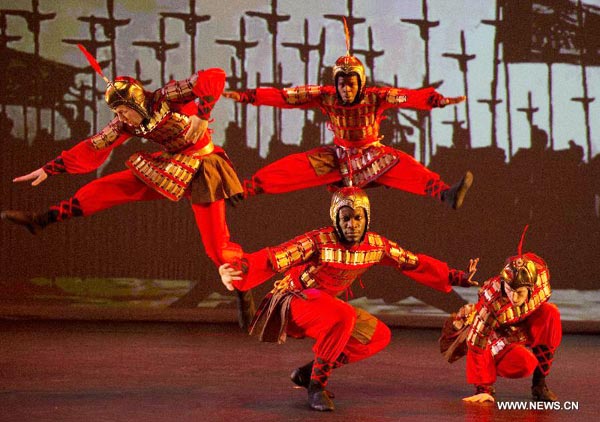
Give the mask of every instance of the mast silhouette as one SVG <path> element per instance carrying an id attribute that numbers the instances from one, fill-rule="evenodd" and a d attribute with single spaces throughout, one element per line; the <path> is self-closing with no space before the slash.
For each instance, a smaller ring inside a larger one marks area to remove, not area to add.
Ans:
<path id="1" fill-rule="evenodd" d="M 238 40 L 218 39 L 214 41 L 218 44 L 230 46 L 235 49 L 235 57 L 240 61 L 240 78 L 228 79 L 228 85 L 234 89 L 237 89 L 239 84 L 239 88 L 243 89 L 247 88 L 248 77 L 246 67 L 247 50 L 255 47 L 258 45 L 258 41 L 246 41 L 246 27 L 244 17 L 240 17 L 240 36 Z M 241 107 L 241 128 L 245 138 L 245 142 L 247 143 L 247 105 L 234 102 L 234 111 L 236 118 L 236 122 L 238 122 L 238 108 Z M 232 56 L 231 63 L 231 69 L 235 76 L 236 73 L 235 59 Z"/>
<path id="2" fill-rule="evenodd" d="M 365 65 L 369 68 L 371 81 L 375 82 L 375 75 L 374 71 L 375 67 L 375 59 L 383 55 L 385 51 L 381 50 L 375 50 L 373 36 L 372 27 L 369 26 L 368 31 L 368 49 L 357 49 L 353 50 L 355 54 L 362 54 L 365 58 Z"/>
<path id="3" fill-rule="evenodd" d="M 582 36 L 579 54 L 580 58 L 580 65 L 582 85 L 582 89 L 583 93 L 582 97 L 575 97 L 570 100 L 581 103 L 584 113 L 586 132 L 587 160 L 589 163 L 591 159 L 592 149 L 590 122 L 590 117 L 589 104 L 596 99 L 593 97 L 589 97 L 588 93 L 588 89 L 586 65 L 586 58 L 587 54 L 586 47 L 586 35 L 584 18 L 583 7 L 581 0 L 578 0 L 577 9 L 577 20 Z"/>
<path id="4" fill-rule="evenodd" d="M 497 134 L 497 105 L 503 101 L 498 98 L 498 85 L 499 65 L 500 61 L 499 54 L 499 45 L 498 28 L 502 22 L 499 20 L 500 14 L 500 7 L 497 1 L 496 3 L 495 12 L 495 20 L 482 20 L 483 24 L 495 26 L 494 33 L 493 62 L 492 66 L 493 70 L 492 79 L 490 83 L 490 89 L 491 93 L 489 99 L 479 99 L 478 102 L 487 104 L 491 115 L 491 145 L 494 149 L 498 147 Z"/>
<path id="5" fill-rule="evenodd" d="M 277 88 L 281 88 L 282 84 L 282 80 L 280 78 L 281 72 L 278 71 L 277 44 L 278 25 L 282 22 L 288 21 L 290 19 L 290 15 L 280 15 L 277 11 L 277 0 L 271 0 L 271 12 L 267 13 L 251 11 L 247 11 L 245 15 L 262 19 L 266 21 L 268 30 L 271 35 L 272 45 L 272 76 L 273 80 L 271 85 Z M 277 108 L 273 108 L 273 126 L 275 139 L 281 140 L 281 109 Z"/>
<path id="6" fill-rule="evenodd" d="M 14 36 L 6 34 L 7 28 L 7 24 L 6 15 L 4 11 L 0 10 L 0 49 L 6 49 L 9 43 L 11 42 L 20 40 L 23 37 L 19 36 Z M 0 101 L 1 113 L 3 116 L 6 115 L 6 104 L 8 99 L 4 98 L 4 90 L 0 92 Z"/>
<path id="7" fill-rule="evenodd" d="M 165 39 L 165 18 L 161 17 L 159 21 L 159 41 L 136 41 L 132 42 L 132 45 L 137 46 L 146 47 L 150 48 L 154 50 L 156 59 L 160 62 L 161 68 L 161 86 L 164 86 L 166 82 L 165 73 L 166 55 L 167 51 L 178 47 L 180 43 L 167 43 Z"/>
<path id="8" fill-rule="evenodd" d="M 459 68 L 463 76 L 464 95 L 468 98 L 465 102 L 466 114 L 467 134 L 469 147 L 471 144 L 471 123 L 469 103 L 468 76 L 468 62 L 477 56 L 466 54 L 466 43 L 465 38 L 464 31 L 461 31 L 460 36 L 461 54 L 449 53 L 444 53 L 443 56 L 455 59 L 459 63 Z"/>
<path id="9" fill-rule="evenodd" d="M 437 27 L 440 21 L 430 21 L 428 18 L 428 9 L 427 0 L 422 0 L 422 19 L 401 19 L 399 21 L 415 25 L 419 28 L 420 36 L 424 43 L 424 50 L 425 72 L 423 78 L 423 86 L 430 86 L 430 74 L 429 43 L 430 37 L 429 33 L 431 28 Z M 429 162 L 433 154 L 432 125 L 431 116 L 429 112 L 417 111 L 417 118 L 419 122 L 419 160 L 424 163 L 426 161 L 427 147 L 429 154 Z"/>
<path id="10" fill-rule="evenodd" d="M 282 46 L 295 49 L 298 51 L 300 59 L 304 65 L 304 85 L 309 85 L 309 73 L 310 51 L 319 51 L 320 47 L 320 44 L 310 44 L 309 37 L 309 26 L 308 19 L 305 19 L 303 28 L 304 32 L 304 39 L 303 43 L 285 42 L 282 43 Z M 304 110 L 304 119 L 306 122 L 308 115 L 308 110 Z"/>
<path id="11" fill-rule="evenodd" d="M 109 40 L 103 41 L 98 41 L 96 38 L 96 27 L 95 16 L 90 17 L 82 17 L 77 19 L 88 23 L 88 30 L 90 35 L 90 39 L 62 39 L 62 42 L 73 45 L 81 44 L 89 51 L 92 56 L 98 57 L 98 49 L 111 45 Z M 98 107 L 96 101 L 100 95 L 104 93 L 104 90 L 97 90 L 97 81 L 98 77 L 97 72 L 91 72 L 92 80 L 91 85 L 89 86 L 92 97 L 90 107 L 92 111 L 92 127 L 93 133 L 97 133 Z M 105 62 L 103 63 L 107 64 L 110 62 Z"/>
<path id="12" fill-rule="evenodd" d="M 105 37 L 109 40 L 108 42 L 111 48 L 111 71 L 113 80 L 117 75 L 116 44 L 116 29 L 120 26 L 128 25 L 131 21 L 131 19 L 116 19 L 114 16 L 114 0 L 107 0 L 107 11 L 108 17 L 98 17 L 93 15 L 88 17 L 81 17 L 77 20 L 90 23 L 90 27 L 98 25 L 102 27 Z"/>
<path id="13" fill-rule="evenodd" d="M 347 25 L 350 38 L 350 54 L 354 51 L 353 45 L 354 41 L 354 26 L 363 23 L 367 20 L 364 18 L 354 16 L 353 11 L 353 0 L 347 0 L 347 7 L 348 13 L 345 15 L 332 14 L 328 14 L 322 15 L 327 19 L 338 21 L 344 26 L 344 19 Z"/>
<path id="14" fill-rule="evenodd" d="M 517 110 L 526 114 L 526 117 L 528 122 L 530 126 L 530 133 L 533 135 L 533 127 L 534 129 L 533 118 L 535 113 L 538 112 L 539 108 L 537 107 L 533 107 L 532 96 L 532 95 L 531 91 L 528 91 L 528 105 L 527 107 L 519 108 Z M 532 143 L 531 147 L 534 148 L 534 146 Z M 531 136 L 533 142 L 533 136 L 532 137 Z"/>
<path id="15" fill-rule="evenodd" d="M 28 30 L 33 34 L 34 48 L 34 56 L 37 62 L 40 57 L 40 44 L 39 40 L 41 31 L 41 23 L 46 20 L 55 19 L 56 13 L 43 13 L 39 12 L 39 0 L 32 0 L 32 11 L 21 10 L 17 9 L 6 9 L 2 10 L 3 14 L 7 16 L 17 16 L 26 20 Z M 36 119 L 36 127 L 37 131 L 41 131 L 41 100 L 38 96 L 35 101 Z M 28 137 L 27 114 L 27 105 L 23 104 L 24 126 L 24 137 L 26 141 Z M 32 81 L 36 93 L 41 91 L 40 87 L 36 85 L 40 82 L 38 78 L 33 78 Z"/>
<path id="16" fill-rule="evenodd" d="M 507 54 L 506 49 L 507 47 L 505 39 L 500 40 L 503 47 L 502 59 L 504 75 L 504 83 L 506 103 L 507 127 L 508 151 L 508 161 L 512 161 L 513 151 L 512 117 L 512 115 L 510 81 L 510 66 L 508 60 L 506 60 Z M 511 24 L 504 19 L 505 15 L 505 8 L 508 0 L 496 0 L 497 4 L 501 4 L 500 11 L 502 15 L 501 22 L 498 23 L 497 30 L 502 29 L 502 34 L 508 34 L 507 29 Z"/>
<path id="17" fill-rule="evenodd" d="M 198 24 L 211 20 L 211 15 L 197 15 L 195 9 L 196 9 L 195 0 L 189 0 L 189 12 L 187 13 L 161 12 L 160 15 L 165 18 L 171 18 L 183 21 L 186 34 L 188 34 L 190 38 L 190 74 L 194 74 L 197 70 L 196 65 L 196 49 L 195 45 L 197 32 L 197 28 Z"/>

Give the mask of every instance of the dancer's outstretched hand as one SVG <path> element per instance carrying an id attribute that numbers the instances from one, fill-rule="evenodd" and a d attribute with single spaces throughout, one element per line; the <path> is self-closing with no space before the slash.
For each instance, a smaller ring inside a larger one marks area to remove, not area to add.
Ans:
<path id="1" fill-rule="evenodd" d="M 190 125 L 187 132 L 185 136 L 185 141 L 192 141 L 200 139 L 203 137 L 208 127 L 208 121 L 200 118 L 200 117 L 194 115 L 190 116 L 189 115 Z"/>
<path id="2" fill-rule="evenodd" d="M 23 182 L 33 180 L 31 184 L 32 186 L 36 186 L 40 184 L 48 178 L 48 175 L 43 168 L 40 168 L 26 175 L 14 178 L 12 182 Z"/>
<path id="3" fill-rule="evenodd" d="M 495 402 L 495 400 L 493 396 L 487 393 L 482 393 L 471 396 L 463 398 L 462 400 L 468 402 L 480 403 L 491 402 Z"/>
<path id="4" fill-rule="evenodd" d="M 477 270 L 477 265 L 479 261 L 479 257 L 474 259 L 469 259 L 468 276 L 467 281 L 469 286 L 477 286 L 480 284 L 476 281 L 472 279 Z"/>
<path id="5" fill-rule="evenodd" d="M 448 105 L 457 104 L 462 102 L 466 100 L 467 96 L 461 96 L 457 97 L 444 97 L 441 101 L 441 106 L 443 107 Z"/>
<path id="6" fill-rule="evenodd" d="M 231 267 L 229 263 L 224 263 L 219 268 L 219 273 L 221 277 L 222 282 L 229 291 L 235 290 L 235 287 L 233 285 L 233 281 L 238 281 L 243 279 L 239 276 L 242 274 L 242 270 L 237 270 Z"/>
<path id="7" fill-rule="evenodd" d="M 239 92 L 235 91 L 225 91 L 221 94 L 225 97 L 233 100 L 239 102 L 241 97 Z"/>

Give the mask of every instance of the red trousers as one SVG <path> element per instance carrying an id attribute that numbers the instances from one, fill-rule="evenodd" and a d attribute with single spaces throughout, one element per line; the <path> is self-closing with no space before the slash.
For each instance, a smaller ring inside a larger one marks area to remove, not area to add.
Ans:
<path id="1" fill-rule="evenodd" d="M 74 196 L 78 200 L 84 216 L 88 216 L 112 207 L 130 202 L 167 199 L 140 181 L 129 169 L 99 178 L 81 187 Z M 224 199 L 211 203 L 191 204 L 196 223 L 208 256 L 217 266 L 230 261 L 233 256 L 241 256 L 241 247 L 230 241 L 230 235 L 226 221 Z"/>
<path id="2" fill-rule="evenodd" d="M 468 382 L 477 385 L 490 385 L 494 383 L 498 375 L 507 378 L 520 378 L 530 376 L 539 364 L 538 358 L 528 349 L 538 346 L 546 346 L 552 354 L 560 344 L 562 337 L 562 327 L 560 321 L 560 314 L 556 305 L 545 302 L 523 322 L 519 325 L 526 331 L 527 341 L 526 345 L 518 344 L 509 344 L 497 356 L 492 356 L 489 348 L 482 353 L 476 353 L 468 349 L 466 369 Z"/>
<path id="3" fill-rule="evenodd" d="M 352 336 L 353 331 L 356 320 L 356 312 L 354 307 L 320 290 L 314 289 L 303 290 L 303 292 L 309 299 L 293 298 L 290 307 L 290 318 L 287 330 L 288 335 L 295 337 L 309 337 L 315 340 L 313 350 L 315 357 L 333 363 L 343 353 L 347 359 L 346 363 L 352 363 L 376 354 L 389 344 L 391 336 L 389 328 L 379 320 L 368 344 L 364 344 Z"/>
<path id="4" fill-rule="evenodd" d="M 338 166 L 325 174 L 317 174 L 308 157 L 324 150 L 329 150 L 329 147 L 320 147 L 306 152 L 289 155 L 262 168 L 253 175 L 250 183 L 254 191 L 272 194 L 277 194 L 340 182 L 342 177 Z M 433 196 L 439 195 L 439 190 L 448 187 L 445 183 L 441 182 L 440 177 L 407 154 L 401 151 L 388 148 L 401 159 L 397 164 L 377 178 L 376 182 L 383 185 L 416 194 L 421 195 L 429 194 Z M 432 193 L 427 192 L 426 188 L 432 184 L 441 186 Z"/>

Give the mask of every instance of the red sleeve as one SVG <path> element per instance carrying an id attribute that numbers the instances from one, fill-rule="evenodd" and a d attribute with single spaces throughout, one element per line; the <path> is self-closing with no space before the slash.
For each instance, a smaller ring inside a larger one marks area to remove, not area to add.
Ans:
<path id="1" fill-rule="evenodd" d="M 395 242 L 380 236 L 381 240 L 385 246 L 385 253 L 379 264 L 395 267 L 404 274 L 416 281 L 440 291 L 447 292 L 451 291 L 450 279 L 449 277 L 450 271 L 447 264 L 443 262 L 423 254 L 415 254 L 401 247 Z"/>
<path id="2" fill-rule="evenodd" d="M 435 107 L 440 107 L 440 102 L 443 96 L 437 92 L 431 87 L 418 89 L 396 88 L 379 88 L 378 96 L 380 97 L 380 103 L 383 108 L 408 108 L 420 110 L 430 110 Z"/>
<path id="3" fill-rule="evenodd" d="M 232 263 L 232 266 L 237 267 L 243 271 L 242 280 L 233 282 L 233 285 L 239 290 L 245 291 L 261 284 L 271 278 L 276 272 L 272 267 L 270 261 L 268 248 L 264 248 L 254 253 L 243 255 L 240 263 Z"/>
<path id="4" fill-rule="evenodd" d="M 254 98 L 249 97 L 253 104 L 257 106 L 263 105 L 290 109 L 294 108 L 303 109 L 321 107 L 316 98 L 309 99 L 292 103 L 286 98 L 284 90 L 273 88 L 258 88 L 254 90 Z"/>
<path id="5" fill-rule="evenodd" d="M 452 288 L 449 281 L 449 268 L 447 264 L 434 258 L 421 254 L 417 254 L 418 260 L 418 264 L 416 268 L 412 269 L 401 269 L 401 272 L 416 281 L 427 286 L 446 293 L 450 292 Z"/>
<path id="6" fill-rule="evenodd" d="M 81 174 L 90 172 L 96 170 L 100 165 L 104 163 L 113 149 L 131 137 L 128 135 L 121 135 L 110 147 L 99 150 L 93 148 L 88 140 L 81 142 L 70 149 L 62 152 L 61 155 L 67 172 L 73 174 Z"/>
<path id="7" fill-rule="evenodd" d="M 198 98 L 198 116 L 205 120 L 209 120 L 211 112 L 222 93 L 225 85 L 226 75 L 223 69 L 217 68 L 211 68 L 197 72 L 197 79 L 193 87 L 193 92 Z"/>
<path id="8" fill-rule="evenodd" d="M 311 259 L 317 249 L 313 236 L 321 231 L 317 230 L 299 236 L 289 241 L 276 246 L 265 248 L 251 254 L 244 254 L 241 260 L 232 264 L 235 268 L 243 270 L 243 280 L 234 283 L 235 287 L 241 290 L 247 290 L 264 282 L 277 273 L 285 272 L 306 262 Z"/>
<path id="9" fill-rule="evenodd" d="M 125 142 L 132 135 L 123 131 L 123 125 L 118 122 L 118 118 L 115 118 L 100 132 L 80 142 L 70 149 L 62 152 L 60 158 L 64 166 L 64 171 L 73 174 L 81 174 L 90 172 L 96 169 L 105 162 L 112 150 Z M 45 167 L 50 166 L 55 160 L 47 163 Z"/>

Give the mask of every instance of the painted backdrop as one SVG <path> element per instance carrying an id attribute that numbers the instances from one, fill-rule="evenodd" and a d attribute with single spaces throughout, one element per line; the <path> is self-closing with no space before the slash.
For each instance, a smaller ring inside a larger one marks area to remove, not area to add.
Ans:
<path id="1" fill-rule="evenodd" d="M 383 0 L 278 0 L 227 1 L 185 0 L 6 1 L 0 0 L 0 167 L 0 208 L 39 211 L 71 195 L 84 182 L 123 169 L 125 159 L 136 150 L 152 148 L 136 138 L 119 148 L 96 173 L 82 176 L 57 175 L 36 188 L 10 183 L 13 177 L 28 173 L 101 128 L 112 118 L 102 99 L 105 83 L 93 72 L 75 44 L 82 43 L 97 57 L 109 77 L 126 74 L 140 79 L 150 90 L 209 66 L 226 69 L 229 89 L 331 83 L 330 66 L 345 50 L 342 16 L 348 17 L 352 52 L 365 63 L 370 84 L 412 87 L 434 85 L 446 96 L 468 95 L 468 102 L 429 113 L 391 112 L 382 126 L 383 142 L 407 152 L 453 183 L 469 168 L 476 179 L 463 208 L 454 212 L 429 199 L 379 187 L 368 190 L 372 200 L 372 228 L 411 250 L 437 256 L 455 267 L 465 267 L 469 257 L 481 257 L 479 280 L 497 274 L 507 256 L 514 254 L 524 225 L 531 225 L 524 246 L 548 260 L 554 289 L 585 293 L 599 290 L 600 198 L 600 104 L 596 99 L 600 86 L 600 5 L 598 1 L 554 0 L 507 1 Z M 213 266 L 205 256 L 188 204 L 161 201 L 126 205 L 89 218 L 53 225 L 35 238 L 19 228 L 0 223 L 0 306 L 25 305 L 180 308 L 195 309 L 213 298 L 216 307 L 232 304 Z M 331 142 L 331 135 L 319 113 L 240 106 L 222 98 L 213 112 L 214 140 L 228 151 L 241 177 L 247 177 L 262 166 L 286 155 Z M 283 195 L 254 197 L 228 212 L 232 238 L 249 251 L 279 243 L 305 231 L 328 224 L 329 193 L 322 187 Z M 416 300 L 441 311 L 453 311 L 466 299 L 458 294 L 441 295 L 419 287 L 387 267 L 370 271 L 352 293 L 383 305 Z"/>

